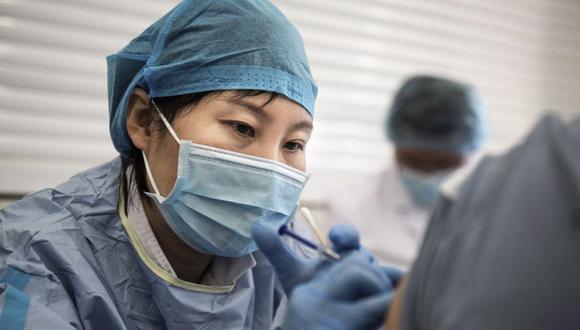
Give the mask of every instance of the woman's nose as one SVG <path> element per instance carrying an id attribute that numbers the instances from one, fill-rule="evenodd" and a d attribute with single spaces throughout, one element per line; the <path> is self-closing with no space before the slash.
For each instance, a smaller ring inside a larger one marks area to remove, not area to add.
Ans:
<path id="1" fill-rule="evenodd" d="M 269 142 L 270 143 L 263 143 L 254 145 L 250 153 L 251 155 L 262 158 L 278 162 L 283 162 L 281 151 L 277 144 Z"/>

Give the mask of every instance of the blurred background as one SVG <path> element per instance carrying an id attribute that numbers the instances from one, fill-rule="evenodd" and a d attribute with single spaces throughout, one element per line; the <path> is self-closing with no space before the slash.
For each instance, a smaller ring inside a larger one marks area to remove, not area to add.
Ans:
<path id="1" fill-rule="evenodd" d="M 503 1 L 449 0 L 429 1 L 393 0 L 275 0 L 276 4 L 297 26 L 303 36 L 319 90 L 314 135 L 308 147 L 309 167 L 312 177 L 304 196 L 306 203 L 317 209 L 325 208 L 325 188 L 353 176 L 383 168 L 391 159 L 391 150 L 385 138 L 383 122 L 393 94 L 404 78 L 417 73 L 434 74 L 469 82 L 478 88 L 491 116 L 491 137 L 486 150 L 499 151 L 516 143 L 531 127 L 542 111 L 551 110 L 567 117 L 573 117 L 580 109 L 580 0 L 517 0 Z M 55 185 L 80 171 L 111 159 L 117 155 L 109 139 L 105 56 L 116 51 L 178 2 L 171 0 L 0 0 L 0 207 L 29 192 Z"/>

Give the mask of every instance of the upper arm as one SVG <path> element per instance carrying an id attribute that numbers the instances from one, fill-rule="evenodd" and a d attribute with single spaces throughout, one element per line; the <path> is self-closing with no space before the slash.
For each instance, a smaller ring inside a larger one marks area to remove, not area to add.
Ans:
<path id="1" fill-rule="evenodd" d="M 429 224 L 418 256 L 410 270 L 399 286 L 389 312 L 388 319 L 389 330 L 394 329 L 421 329 L 424 325 L 429 323 L 431 312 L 432 303 L 429 297 L 432 297 L 432 290 L 437 290 L 437 286 L 430 285 L 434 282 L 437 282 L 443 275 L 439 266 L 442 245 L 446 240 L 452 225 L 449 214 L 453 201 L 447 198 L 442 198 L 434 211 Z"/>
<path id="2" fill-rule="evenodd" d="M 401 309 L 402 299 L 405 294 L 406 288 L 407 280 L 408 279 L 404 278 L 399 286 L 396 291 L 394 299 L 387 313 L 385 325 L 388 330 L 397 330 L 401 329 L 400 325 Z"/>

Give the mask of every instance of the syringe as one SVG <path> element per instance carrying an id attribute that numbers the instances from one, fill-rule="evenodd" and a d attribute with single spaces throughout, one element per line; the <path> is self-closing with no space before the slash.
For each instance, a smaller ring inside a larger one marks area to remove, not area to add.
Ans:
<path id="1" fill-rule="evenodd" d="M 306 246 L 317 251 L 325 257 L 335 261 L 340 259 L 340 256 L 336 252 L 329 248 L 325 248 L 320 246 L 309 240 L 297 234 L 290 229 L 289 229 L 287 225 L 283 225 L 279 230 L 279 235 L 286 235 L 292 238 Z"/>

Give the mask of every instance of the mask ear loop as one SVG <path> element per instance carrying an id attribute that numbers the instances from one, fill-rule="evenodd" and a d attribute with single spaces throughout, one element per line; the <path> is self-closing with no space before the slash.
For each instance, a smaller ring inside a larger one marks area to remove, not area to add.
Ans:
<path id="1" fill-rule="evenodd" d="M 142 151 L 143 159 L 144 159 L 144 163 L 147 175 L 155 192 L 157 195 L 161 195 L 159 191 L 153 178 L 153 176 L 149 166 L 148 161 L 146 154 Z"/>
<path id="2" fill-rule="evenodd" d="M 179 139 L 176 133 L 173 129 L 168 121 L 162 113 L 152 98 L 149 95 L 149 100 L 160 117 L 162 121 L 172 136 L 176 141 L 179 145 Z M 144 163 L 147 175 L 156 194 L 161 196 L 152 174 L 148 161 L 147 156 L 142 149 L 143 160 L 144 158 Z"/>
<path id="3" fill-rule="evenodd" d="M 150 103 L 151 103 L 156 111 L 160 117 L 165 126 L 168 130 L 177 143 L 179 144 L 180 139 L 178 137 L 176 133 L 173 129 L 171 125 L 164 115 L 162 113 L 158 107 L 153 99 L 149 96 Z"/>

